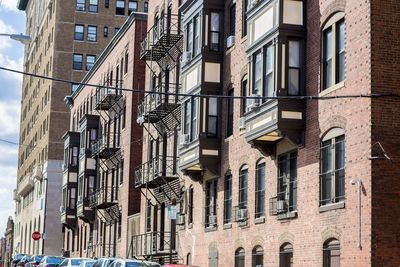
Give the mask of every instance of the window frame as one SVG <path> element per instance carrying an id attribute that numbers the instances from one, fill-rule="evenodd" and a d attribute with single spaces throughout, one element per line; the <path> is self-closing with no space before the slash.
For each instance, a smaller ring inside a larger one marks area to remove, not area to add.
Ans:
<path id="1" fill-rule="evenodd" d="M 335 238 L 331 238 L 324 242 L 323 249 L 323 267 L 336 267 L 340 266 L 340 241 Z M 332 265 L 332 256 L 337 257 L 338 262 L 336 262 L 336 265 Z M 337 254 L 332 255 L 335 251 Z"/>
<path id="2" fill-rule="evenodd" d="M 338 12 L 333 14 L 330 18 L 325 24 L 321 31 L 321 86 L 320 93 L 334 86 L 343 82 L 346 78 L 346 69 L 345 65 L 346 57 L 346 46 L 345 42 L 346 36 L 346 25 L 344 16 L 344 12 Z M 326 36 L 329 31 L 331 34 L 330 46 L 331 50 L 331 61 L 330 68 L 327 67 L 327 40 Z M 340 43 L 341 37 L 341 29 L 343 29 L 343 40 L 342 38 L 343 49 L 339 50 L 341 42 Z M 327 77 L 331 78 L 330 83 L 328 83 Z M 339 66 L 342 59 L 343 60 L 342 65 L 344 67 Z M 331 71 L 330 72 L 329 76 L 328 75 L 327 71 Z M 340 27 L 342 24 L 343 28 Z"/>
<path id="3" fill-rule="evenodd" d="M 90 42 L 97 42 L 97 26 L 92 25 L 88 25 L 87 34 L 87 41 Z M 94 37 L 94 40 L 90 40 L 89 37 Z"/>
<path id="4" fill-rule="evenodd" d="M 235 250 L 234 265 L 234 267 L 244 267 L 246 266 L 245 261 L 245 252 L 244 248 L 240 247 Z"/>
<path id="5" fill-rule="evenodd" d="M 245 165 L 241 167 L 239 171 L 239 178 L 238 197 L 238 205 L 239 209 L 248 209 L 248 174 L 249 174 L 248 170 L 249 170 L 247 165 Z"/>
<path id="6" fill-rule="evenodd" d="M 277 178 L 278 182 L 277 191 L 277 199 L 285 201 L 286 207 L 286 213 L 293 212 L 297 212 L 297 187 L 298 155 L 298 150 L 293 150 L 288 152 L 280 154 L 278 157 L 278 171 Z M 291 173 L 292 169 L 292 160 L 295 160 L 295 174 L 293 178 Z M 280 166 L 284 166 L 285 168 L 283 171 Z M 286 198 L 288 195 L 288 199 Z"/>
<path id="7" fill-rule="evenodd" d="M 86 0 L 77 0 L 76 3 L 75 11 L 85 11 L 86 9 Z M 79 7 L 83 7 L 83 9 L 79 9 Z"/>
<path id="8" fill-rule="evenodd" d="M 81 24 L 75 24 L 74 29 L 74 40 L 80 41 L 84 41 L 85 30 L 85 26 Z M 77 27 L 82 28 L 82 31 L 77 31 Z"/>
<path id="9" fill-rule="evenodd" d="M 226 138 L 227 138 L 233 135 L 233 131 L 234 131 L 233 127 L 234 117 L 234 99 L 232 98 L 228 98 L 227 101 L 227 111 L 226 130 Z M 232 87 L 230 87 L 228 91 L 228 96 L 234 96 L 234 88 Z"/>
<path id="10" fill-rule="evenodd" d="M 255 218 L 261 218 L 265 217 L 265 204 L 266 198 L 265 200 L 266 180 L 266 163 L 265 159 L 262 159 L 257 162 L 256 166 L 255 177 Z M 260 183 L 259 179 L 262 179 L 263 183 L 263 188 L 259 187 Z M 261 169 L 262 171 L 263 169 L 263 174 L 260 174 Z M 260 200 L 262 201 L 261 207 L 260 204 Z M 264 176 L 260 178 L 260 175 Z"/>
<path id="11" fill-rule="evenodd" d="M 86 55 L 86 71 L 89 71 L 94 65 L 96 61 L 96 56 L 94 55 Z M 93 62 L 88 63 L 88 59 L 90 58 L 93 58 L 94 59 Z M 91 66 L 89 65 L 90 63 L 91 65 Z"/>
<path id="12" fill-rule="evenodd" d="M 128 3 L 128 15 L 129 15 L 133 12 L 137 12 L 138 10 L 138 1 L 129 0 Z M 130 8 L 131 2 L 133 6 L 134 5 L 136 4 L 136 8 Z"/>
<path id="13" fill-rule="evenodd" d="M 125 16 L 125 9 L 126 1 L 124 0 L 116 0 L 116 9 L 115 14 L 118 15 Z M 118 3 L 123 3 L 123 7 L 118 7 Z"/>
<path id="14" fill-rule="evenodd" d="M 232 175 L 231 171 L 229 171 L 225 174 L 224 183 L 224 210 L 223 223 L 226 224 L 230 224 L 232 221 Z"/>
<path id="15" fill-rule="evenodd" d="M 98 0 L 89 0 L 89 3 L 88 12 L 93 13 L 98 13 Z M 95 2 L 95 4 L 93 3 L 91 2 Z M 92 7 L 92 11 L 91 9 Z"/>
<path id="16" fill-rule="evenodd" d="M 83 54 L 75 53 L 73 55 L 73 69 L 76 70 L 82 70 L 83 66 Z M 76 57 L 80 57 L 82 59 L 79 61 L 75 61 Z"/>
<path id="17" fill-rule="evenodd" d="M 212 224 L 211 225 L 209 218 L 211 216 L 217 216 L 217 208 L 218 188 L 218 179 L 211 179 L 207 181 L 206 180 L 206 184 L 205 205 L 205 228 L 214 227 L 216 226 Z"/>

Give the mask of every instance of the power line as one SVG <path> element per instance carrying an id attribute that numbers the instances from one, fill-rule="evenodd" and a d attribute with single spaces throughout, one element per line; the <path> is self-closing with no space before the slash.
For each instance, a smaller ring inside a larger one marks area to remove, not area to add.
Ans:
<path id="1" fill-rule="evenodd" d="M 286 99 L 309 100 L 328 100 L 332 99 L 355 98 L 367 98 L 390 97 L 400 97 L 400 95 L 396 94 L 366 94 L 346 95 L 324 96 L 310 96 L 306 95 L 298 96 L 238 96 L 216 95 L 193 94 L 183 93 L 164 92 L 156 91 L 149 91 L 137 89 L 120 88 L 111 86 L 102 85 L 85 83 L 68 80 L 30 73 L 13 69 L 2 67 L 0 65 L 0 70 L 21 74 L 38 78 L 50 80 L 60 82 L 87 86 L 107 89 L 111 89 L 130 92 L 139 93 L 158 95 L 189 97 L 214 98 L 227 99 L 258 99 L 263 100 Z"/>

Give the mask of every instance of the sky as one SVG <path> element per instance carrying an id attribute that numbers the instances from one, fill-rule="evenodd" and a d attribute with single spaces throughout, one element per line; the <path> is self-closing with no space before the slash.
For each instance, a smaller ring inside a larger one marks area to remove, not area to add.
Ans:
<path id="1" fill-rule="evenodd" d="M 13 199 L 13 191 L 16 185 L 17 163 L 18 145 L 7 143 L 1 140 L 5 140 L 18 143 L 19 135 L 20 106 L 21 94 L 22 75 L 10 73 L 0 70 L 0 235 L 3 237 L 8 217 L 14 215 L 15 205 Z M 0 0 L 0 33 L 25 33 L 25 13 L 16 9 L 17 0 Z M 19 42 L 0 35 L 0 66 L 20 70 L 22 70 L 23 58 L 23 45 Z"/>

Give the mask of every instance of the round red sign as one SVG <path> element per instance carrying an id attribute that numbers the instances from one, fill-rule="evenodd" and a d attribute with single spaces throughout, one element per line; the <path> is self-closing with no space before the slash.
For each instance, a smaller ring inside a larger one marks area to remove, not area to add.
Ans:
<path id="1" fill-rule="evenodd" d="M 41 234 L 38 232 L 33 232 L 32 235 L 32 239 L 37 240 L 39 240 L 41 238 Z"/>

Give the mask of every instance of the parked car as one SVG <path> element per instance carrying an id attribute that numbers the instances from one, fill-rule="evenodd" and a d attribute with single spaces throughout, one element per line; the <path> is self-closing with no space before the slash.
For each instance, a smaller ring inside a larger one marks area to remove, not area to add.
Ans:
<path id="1" fill-rule="evenodd" d="M 18 267 L 24 267 L 25 265 L 25 264 L 29 262 L 30 256 L 26 255 L 15 265 Z"/>
<path id="2" fill-rule="evenodd" d="M 12 261 L 12 263 L 13 267 L 15 267 L 18 263 L 25 255 L 26 254 L 16 254 L 16 255 Z"/>
<path id="3" fill-rule="evenodd" d="M 60 263 L 59 267 L 66 267 L 79 266 L 81 262 L 88 260 L 91 260 L 88 258 L 66 258 Z"/>
<path id="4" fill-rule="evenodd" d="M 79 266 L 80 267 L 92 267 L 93 265 L 96 261 L 94 260 L 84 260 L 86 261 L 82 261 Z"/>
<path id="5" fill-rule="evenodd" d="M 34 255 L 30 257 L 29 262 L 25 264 L 25 267 L 29 267 L 38 266 L 43 257 L 43 255 Z"/>
<path id="6" fill-rule="evenodd" d="M 109 266 L 112 267 L 161 267 L 161 265 L 157 263 L 149 261 L 144 261 L 132 259 L 117 259 Z"/>
<path id="7" fill-rule="evenodd" d="M 109 267 L 111 263 L 115 260 L 116 260 L 116 258 L 112 258 L 102 257 L 96 261 L 92 266 L 93 267 Z"/>
<path id="8" fill-rule="evenodd" d="M 58 267 L 60 264 L 64 259 L 63 257 L 53 256 L 44 256 L 41 261 L 39 265 L 39 267 Z"/>
<path id="9" fill-rule="evenodd" d="M 197 267 L 199 266 L 189 265 L 179 265 L 171 264 L 167 264 L 162 266 L 163 267 Z"/>

